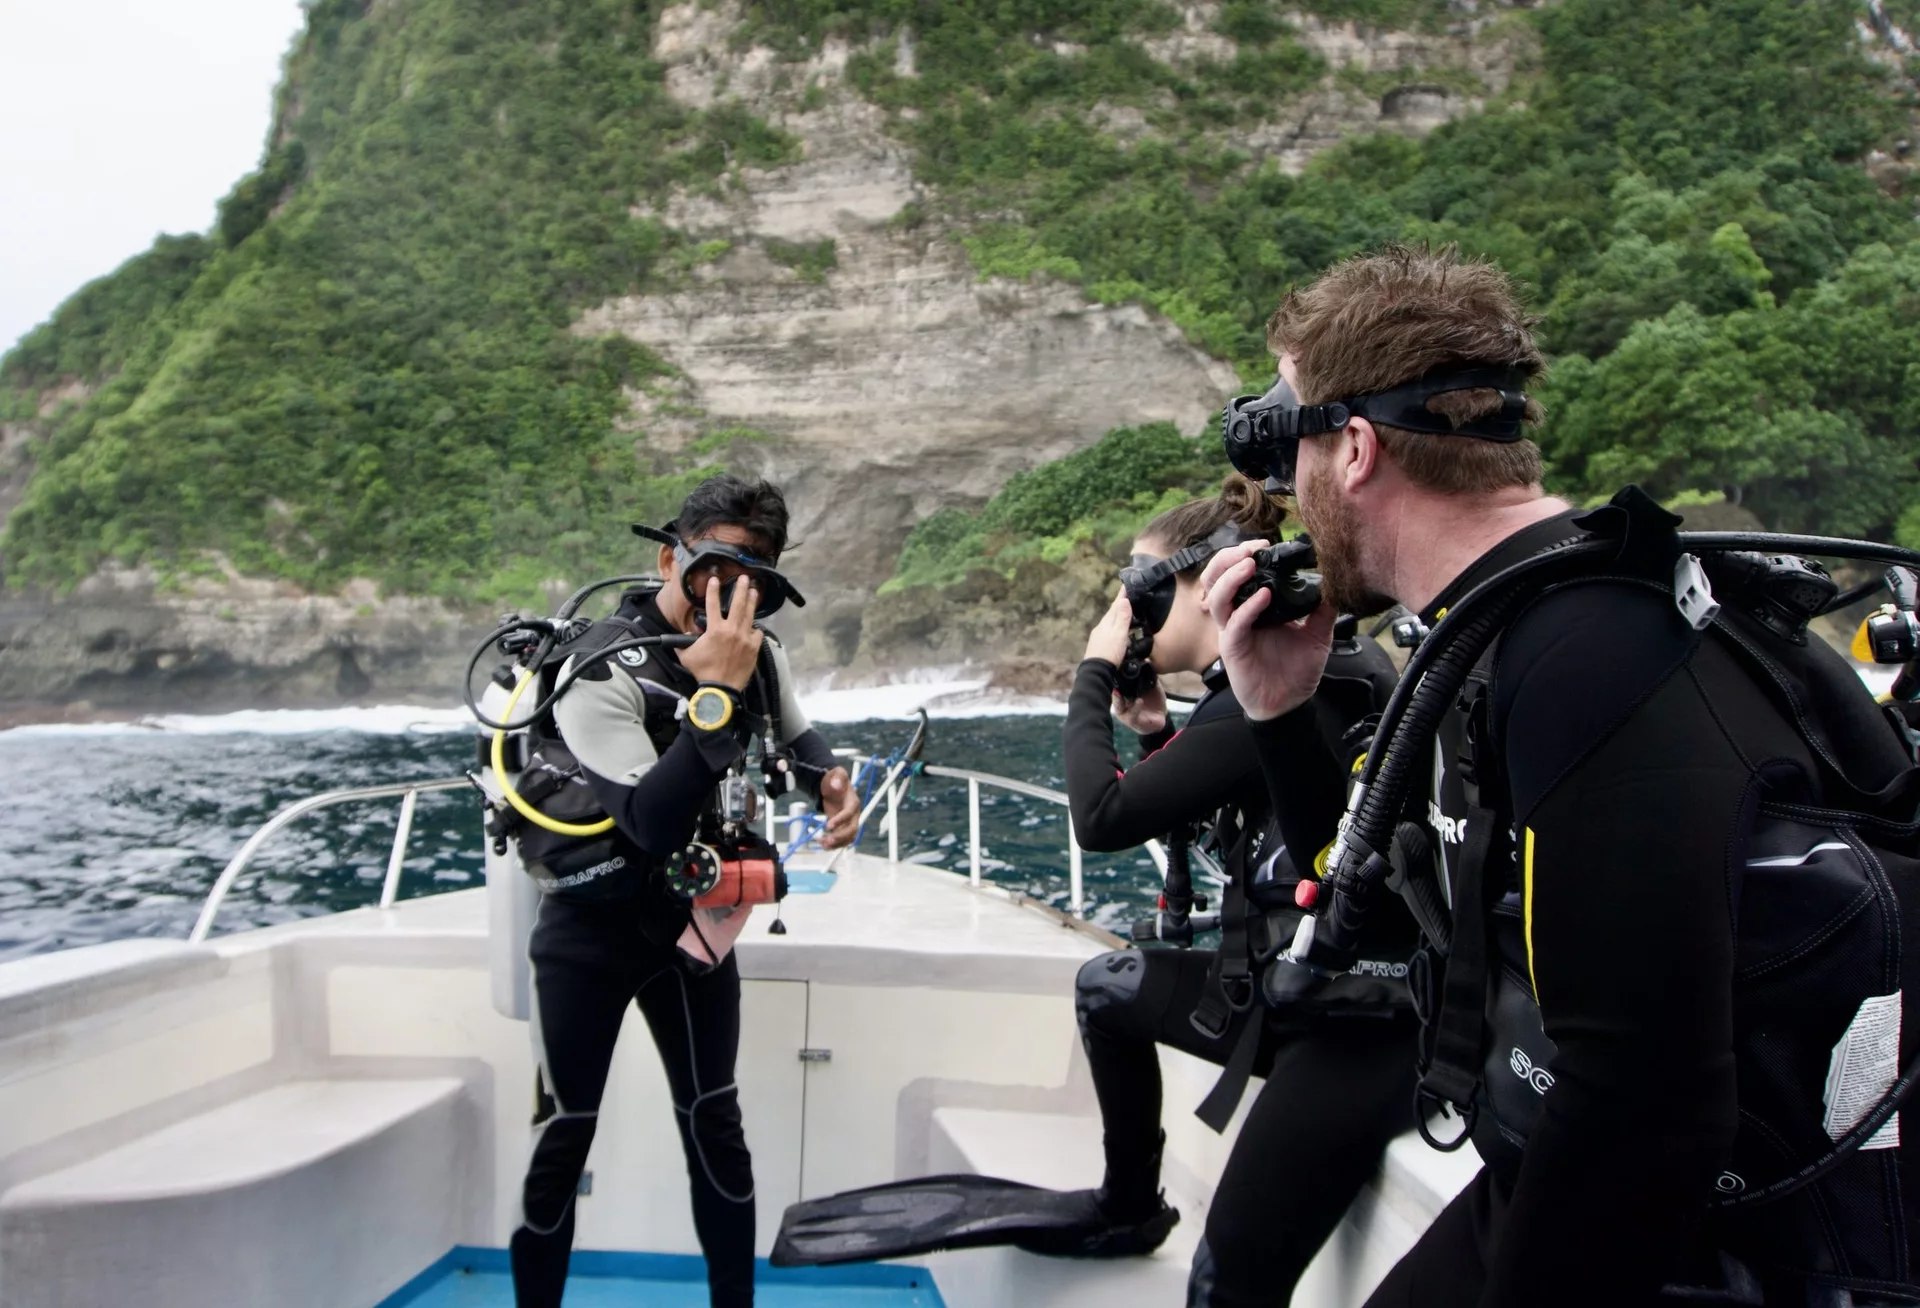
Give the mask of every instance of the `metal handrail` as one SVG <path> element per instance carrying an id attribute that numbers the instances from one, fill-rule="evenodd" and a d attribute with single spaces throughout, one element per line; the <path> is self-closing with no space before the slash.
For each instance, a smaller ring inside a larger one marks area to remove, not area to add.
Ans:
<path id="1" fill-rule="evenodd" d="M 259 848 L 271 837 L 306 813 L 343 803 L 403 796 L 396 833 L 384 880 L 380 906 L 387 909 L 394 904 L 418 795 L 466 787 L 472 784 L 466 776 L 419 782 L 407 782 L 322 792 L 285 807 L 247 839 L 215 880 L 188 939 L 191 944 L 205 941 L 218 911 L 231 887 Z"/>
<path id="2" fill-rule="evenodd" d="M 405 782 L 324 792 L 288 805 L 249 837 L 218 876 L 188 938 L 190 943 L 203 943 L 228 892 L 265 841 L 305 814 L 343 803 L 401 796 L 394 842 L 388 859 L 379 906 L 390 909 L 396 901 L 418 795 L 470 786 L 471 780 L 465 776 L 420 782 Z M 1066 808 L 1070 801 L 1064 792 L 1011 778 L 973 770 L 925 764 L 917 774 L 968 782 L 969 808 L 969 880 L 977 888 L 983 880 L 980 804 L 980 787 L 989 786 Z M 1067 837 L 1070 881 L 1068 910 L 1076 917 L 1085 912 L 1083 851 L 1076 837 L 1069 812 Z M 904 773 L 885 789 L 886 814 L 882 824 L 888 833 L 888 861 L 899 862 L 898 805 L 912 777 Z M 1148 840 L 1144 846 L 1163 874 L 1166 867 L 1165 850 L 1158 840 Z M 771 803 L 766 814 L 770 840 L 777 819 Z M 858 760 L 866 756 L 856 751 L 836 750 L 836 754 Z"/>

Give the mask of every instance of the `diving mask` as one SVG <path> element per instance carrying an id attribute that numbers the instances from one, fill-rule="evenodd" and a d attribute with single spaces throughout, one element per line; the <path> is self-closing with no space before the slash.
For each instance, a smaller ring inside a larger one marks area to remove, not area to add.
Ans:
<path id="1" fill-rule="evenodd" d="M 1222 413 L 1222 440 L 1230 463 L 1245 476 L 1265 479 L 1268 492 L 1293 493 L 1300 439 L 1341 430 L 1354 416 L 1407 431 L 1473 437 L 1507 444 L 1522 439 L 1527 403 L 1525 372 L 1518 366 L 1446 368 L 1410 383 L 1363 396 L 1305 406 L 1283 377 L 1261 396 L 1240 396 L 1229 401 Z M 1489 388 L 1500 393 L 1503 405 L 1493 413 L 1459 424 L 1428 409 L 1428 402 L 1442 393 Z"/>
<path id="2" fill-rule="evenodd" d="M 1216 553 L 1239 542 L 1240 534 L 1231 523 L 1218 529 L 1203 541 L 1186 547 L 1165 558 L 1135 553 L 1130 565 L 1121 571 L 1120 578 L 1131 608 L 1135 624 L 1149 637 L 1160 630 L 1170 613 L 1179 575 L 1206 562 Z"/>
<path id="3" fill-rule="evenodd" d="M 736 580 L 745 575 L 757 592 L 755 620 L 765 620 L 790 602 L 801 608 L 807 602 L 789 580 L 777 570 L 775 562 L 755 554 L 745 547 L 709 538 L 684 543 L 674 532 L 634 523 L 634 533 L 667 545 L 673 550 L 680 587 L 698 622 L 705 624 L 705 591 L 710 580 L 720 581 L 722 615 L 729 613 Z"/>
<path id="4" fill-rule="evenodd" d="M 1157 677 L 1150 660 L 1154 635 L 1163 627 L 1171 612 L 1179 575 L 1206 562 L 1216 553 L 1239 542 L 1241 534 L 1231 522 L 1215 530 L 1209 537 L 1163 558 L 1137 553 L 1119 575 L 1132 613 L 1127 649 L 1117 673 L 1116 688 L 1125 699 L 1137 700 L 1156 683 Z"/>

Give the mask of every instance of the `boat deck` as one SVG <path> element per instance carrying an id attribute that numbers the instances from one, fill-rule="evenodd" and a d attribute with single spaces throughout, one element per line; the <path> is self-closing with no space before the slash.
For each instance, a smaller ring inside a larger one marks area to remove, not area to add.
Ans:
<path id="1" fill-rule="evenodd" d="M 653 1308 L 705 1308 L 709 1301 L 702 1260 L 693 1256 L 575 1252 L 565 1294 L 567 1308 L 629 1308 L 637 1303 Z M 926 1269 L 906 1266 L 861 1266 L 826 1269 L 775 1269 L 761 1261 L 756 1270 L 755 1303 L 772 1308 L 945 1308 Z M 382 1304 L 379 1308 L 505 1308 L 515 1301 L 504 1250 L 458 1248 Z"/>

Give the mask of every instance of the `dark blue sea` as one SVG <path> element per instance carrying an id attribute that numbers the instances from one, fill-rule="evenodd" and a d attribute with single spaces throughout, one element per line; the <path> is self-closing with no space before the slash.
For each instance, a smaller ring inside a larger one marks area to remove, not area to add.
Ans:
<path id="1" fill-rule="evenodd" d="M 0 826 L 0 959 L 130 937 L 185 938 L 214 879 L 247 836 L 286 805 L 320 791 L 459 775 L 474 765 L 476 736 L 446 712 L 389 708 L 325 714 L 252 714 L 80 728 L 25 728 L 0 733 L 0 773 L 10 781 Z M 382 800 L 310 813 L 264 847 L 226 901 L 214 929 L 218 934 L 376 903 L 392 845 L 399 801 Z M 988 789 L 982 813 L 986 876 L 1063 909 L 1068 905 L 1066 810 L 1041 801 Z M 992 772 L 1061 790 L 1059 712 L 934 719 L 925 753 L 927 763 Z M 402 899 L 476 886 L 483 880 L 478 796 L 463 790 L 420 798 L 400 891 Z M 967 870 L 966 784 L 922 776 L 903 810 L 901 856 L 932 866 Z M 1143 850 L 1084 857 L 1087 917 L 1114 928 L 1148 911 L 1158 876 Z M 830 741 L 881 755 L 904 746 L 913 724 L 897 719 L 820 722 Z M 863 838 L 862 851 L 885 854 L 877 816 Z"/>

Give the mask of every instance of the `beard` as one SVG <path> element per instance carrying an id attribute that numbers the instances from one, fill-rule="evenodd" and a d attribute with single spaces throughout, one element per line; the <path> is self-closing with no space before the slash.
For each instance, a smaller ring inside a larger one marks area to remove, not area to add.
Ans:
<path id="1" fill-rule="evenodd" d="M 1302 479 L 1297 501 L 1301 520 L 1314 546 L 1317 563 L 1322 579 L 1322 595 L 1340 613 L 1363 618 L 1379 615 L 1394 606 L 1395 601 L 1376 590 L 1367 581 L 1361 561 L 1361 522 L 1351 503 L 1330 486 L 1322 484 L 1326 478 L 1310 474 Z"/>

